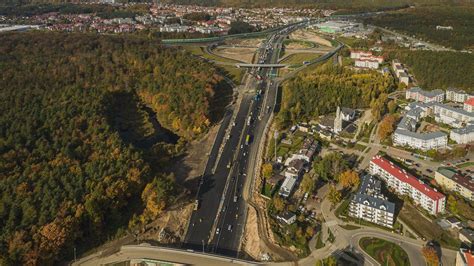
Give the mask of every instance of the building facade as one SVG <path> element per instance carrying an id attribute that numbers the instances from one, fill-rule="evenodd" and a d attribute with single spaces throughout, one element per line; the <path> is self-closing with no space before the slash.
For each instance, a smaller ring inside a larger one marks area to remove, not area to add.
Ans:
<path id="1" fill-rule="evenodd" d="M 427 91 L 422 89 L 418 87 L 412 87 L 406 91 L 406 99 L 412 99 L 419 102 L 429 103 L 430 102 L 443 102 L 445 93 L 442 90 L 438 89 L 431 91 Z"/>
<path id="2" fill-rule="evenodd" d="M 370 173 L 379 177 L 386 182 L 387 186 L 392 189 L 397 193 L 401 195 L 407 195 L 417 204 L 429 212 L 430 214 L 435 215 L 439 213 L 443 213 L 445 210 L 445 204 L 446 198 L 443 194 L 423 183 L 423 182 L 407 172 L 387 159 L 377 155 L 370 161 Z"/>
<path id="3" fill-rule="evenodd" d="M 474 142 L 474 123 L 463 128 L 455 129 L 451 130 L 450 134 L 450 138 L 454 141 L 459 144 L 466 144 L 472 142 Z"/>
<path id="4" fill-rule="evenodd" d="M 393 141 L 394 145 L 403 146 L 408 146 L 412 148 L 419 149 L 425 151 L 433 149 L 446 149 L 448 142 L 448 135 L 442 132 L 420 133 L 415 132 L 407 130 L 397 128 L 393 135 Z"/>
<path id="5" fill-rule="evenodd" d="M 362 182 L 359 190 L 351 201 L 349 208 L 349 216 L 365 220 L 372 223 L 391 228 L 393 227 L 395 210 L 395 204 L 388 201 L 381 191 L 381 181 L 370 175 L 367 175 L 362 178 Z"/>
<path id="6" fill-rule="evenodd" d="M 440 167 L 435 173 L 435 179 L 438 184 L 451 191 L 456 192 L 470 201 L 474 201 L 474 180 L 471 178 L 464 175 L 458 174 L 453 168 Z"/>
<path id="7" fill-rule="evenodd" d="M 470 95 L 467 93 L 465 91 L 454 88 L 448 88 L 446 91 L 446 100 L 459 103 L 463 103 L 469 99 L 474 97 L 473 95 Z"/>

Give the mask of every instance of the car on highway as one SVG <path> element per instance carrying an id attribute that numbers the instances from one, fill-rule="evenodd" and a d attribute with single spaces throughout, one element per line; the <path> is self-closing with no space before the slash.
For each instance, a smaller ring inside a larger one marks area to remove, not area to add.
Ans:
<path id="1" fill-rule="evenodd" d="M 228 231 L 232 231 L 232 225 L 228 225 Z"/>
<path id="2" fill-rule="evenodd" d="M 228 165 L 227 163 L 227 168 L 231 168 L 231 164 L 233 164 L 229 161 Z"/>
<path id="3" fill-rule="evenodd" d="M 220 229 L 218 227 L 216 230 L 216 235 L 218 235 L 220 231 Z"/>
<path id="4" fill-rule="evenodd" d="M 233 201 L 236 202 L 237 202 L 238 198 L 238 196 L 234 196 Z"/>
<path id="5" fill-rule="evenodd" d="M 198 210 L 199 206 L 199 200 L 195 200 L 194 209 L 194 210 Z"/>

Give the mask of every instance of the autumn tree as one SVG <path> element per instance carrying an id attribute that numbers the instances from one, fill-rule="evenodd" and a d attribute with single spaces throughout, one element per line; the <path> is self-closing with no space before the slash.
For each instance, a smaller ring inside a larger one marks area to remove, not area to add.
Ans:
<path id="1" fill-rule="evenodd" d="M 270 163 L 266 163 L 262 165 L 262 174 L 264 178 L 270 178 L 272 176 L 273 172 L 273 165 Z"/>
<path id="2" fill-rule="evenodd" d="M 447 201 L 448 208 L 451 213 L 455 215 L 458 213 L 458 205 L 457 200 L 454 195 L 449 195 Z"/>
<path id="3" fill-rule="evenodd" d="M 360 182 L 360 178 L 357 172 L 356 172 L 352 170 L 347 170 L 343 172 L 338 176 L 338 181 L 344 188 L 348 188 L 352 187 L 353 188 L 358 186 Z"/>
<path id="4" fill-rule="evenodd" d="M 378 133 L 378 135 L 381 140 L 385 139 L 394 132 L 394 125 L 396 121 L 396 117 L 394 115 L 388 114 L 390 115 L 386 115 L 379 124 Z"/>
<path id="5" fill-rule="evenodd" d="M 341 192 L 337 190 L 337 189 L 334 185 L 330 185 L 328 196 L 329 200 L 333 206 L 340 202 L 342 198 L 342 196 Z"/>
<path id="6" fill-rule="evenodd" d="M 275 208 L 277 212 L 281 212 L 283 211 L 285 207 L 285 203 L 284 203 L 283 199 L 282 199 L 278 196 L 277 196 L 273 198 L 273 205 Z"/>
<path id="7" fill-rule="evenodd" d="M 303 190 L 304 191 L 310 193 L 313 191 L 315 185 L 315 181 L 309 173 L 305 173 L 301 182 L 301 186 Z"/>
<path id="8" fill-rule="evenodd" d="M 433 247 L 427 246 L 426 246 L 422 248 L 422 253 L 425 259 L 427 264 L 430 266 L 438 266 L 439 264 L 439 259 L 436 251 Z"/>

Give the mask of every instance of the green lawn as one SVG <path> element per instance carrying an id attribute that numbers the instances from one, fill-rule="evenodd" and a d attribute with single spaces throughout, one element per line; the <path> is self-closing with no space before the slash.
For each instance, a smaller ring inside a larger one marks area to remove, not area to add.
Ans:
<path id="1" fill-rule="evenodd" d="M 348 211 L 350 203 L 350 201 L 349 199 L 345 199 L 339 206 L 335 211 L 335 215 L 338 217 L 342 216 L 340 215 L 347 217 L 348 215 Z"/>
<path id="2" fill-rule="evenodd" d="M 349 230 L 355 230 L 360 229 L 360 227 L 353 225 L 349 224 L 346 224 L 342 225 L 338 225 L 344 229 Z"/>
<path id="3" fill-rule="evenodd" d="M 459 248 L 460 244 L 460 241 L 456 239 L 447 232 L 443 230 L 440 226 L 433 221 L 431 222 L 422 216 L 416 208 L 409 203 L 410 202 L 405 201 L 401 210 L 398 217 L 400 219 L 409 227 L 413 230 L 419 235 L 424 237 L 426 239 L 435 240 L 439 242 L 443 247 L 455 249 Z"/>
<path id="4" fill-rule="evenodd" d="M 210 60 L 229 63 L 238 63 L 238 62 L 232 59 L 222 57 L 206 53 L 204 50 L 205 49 L 204 47 L 194 46 L 183 46 L 183 50 L 184 49 L 193 54 L 200 57 Z M 226 65 L 220 65 L 216 64 L 217 67 L 221 68 L 230 79 L 232 79 L 235 84 L 239 85 L 241 82 L 244 72 L 245 71 L 234 66 Z"/>
<path id="5" fill-rule="evenodd" d="M 288 39 L 283 42 L 283 43 L 286 47 L 287 46 L 293 43 L 299 44 L 305 47 L 306 48 L 313 48 L 317 46 L 316 43 L 309 41 L 301 40 L 289 39 Z"/>
<path id="6" fill-rule="evenodd" d="M 408 256 L 406 252 L 399 246 L 391 242 L 382 239 L 365 237 L 360 240 L 359 244 L 363 250 L 376 260 L 382 265 L 386 265 L 401 266 L 405 265 L 408 266 L 410 265 Z"/>
<path id="7" fill-rule="evenodd" d="M 359 151 L 363 152 L 367 147 L 367 146 L 357 143 L 354 148 Z"/>
<path id="8" fill-rule="evenodd" d="M 467 162 L 463 163 L 456 165 L 458 168 L 465 168 L 469 167 L 474 166 L 474 162 Z"/>
<path id="9" fill-rule="evenodd" d="M 320 54 L 312 53 L 296 53 L 290 55 L 280 62 L 283 64 L 287 64 L 292 66 L 295 65 L 302 65 L 304 61 L 310 61 L 319 57 L 320 57 Z"/>

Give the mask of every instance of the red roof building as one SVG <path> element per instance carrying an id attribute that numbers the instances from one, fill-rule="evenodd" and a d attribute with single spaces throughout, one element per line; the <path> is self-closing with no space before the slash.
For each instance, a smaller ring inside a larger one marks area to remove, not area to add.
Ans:
<path id="1" fill-rule="evenodd" d="M 464 102 L 464 110 L 470 112 L 474 112 L 474 97 L 472 98 L 471 98 Z"/>
<path id="2" fill-rule="evenodd" d="M 435 215 L 444 212 L 446 197 L 435 189 L 429 186 L 397 165 L 385 158 L 380 156 L 376 156 L 371 160 L 370 169 L 371 174 L 380 176 L 386 183 L 388 187 L 394 189 L 398 194 L 407 195 L 417 204 L 424 208 L 431 214 Z"/>

